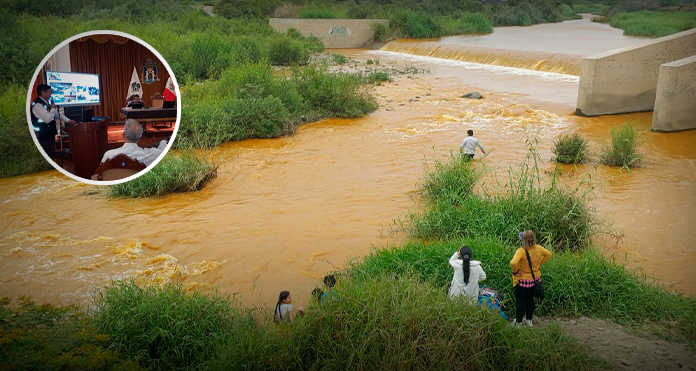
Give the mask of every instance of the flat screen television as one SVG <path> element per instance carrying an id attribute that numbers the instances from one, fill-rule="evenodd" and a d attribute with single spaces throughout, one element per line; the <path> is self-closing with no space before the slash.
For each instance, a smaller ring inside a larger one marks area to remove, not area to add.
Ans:
<path id="1" fill-rule="evenodd" d="M 52 99 L 55 104 L 63 107 L 100 105 L 100 100 L 99 75 L 67 72 L 47 71 L 46 74 L 47 80 L 52 92 Z"/>

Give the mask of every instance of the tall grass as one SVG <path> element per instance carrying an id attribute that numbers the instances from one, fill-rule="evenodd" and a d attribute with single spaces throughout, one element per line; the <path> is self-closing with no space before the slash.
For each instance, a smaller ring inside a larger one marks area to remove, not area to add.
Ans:
<path id="1" fill-rule="evenodd" d="M 530 140 L 527 158 L 517 171 L 508 170 L 508 182 L 491 185 L 477 193 L 470 191 L 479 177 L 478 170 L 471 174 L 457 156 L 452 156 L 447 164 L 436 163 L 434 170 L 429 173 L 422 189 L 427 198 L 418 211 L 408 214 L 405 226 L 412 237 L 444 240 L 463 237 L 494 236 L 510 243 L 516 243 L 519 230 L 533 229 L 538 240 L 559 250 L 567 249 L 580 250 L 589 245 L 595 224 L 592 209 L 587 202 L 590 192 L 563 187 L 557 182 L 555 172 L 546 182 L 542 179 L 538 164 L 539 159 L 535 140 Z"/>
<path id="2" fill-rule="evenodd" d="M 161 287 L 140 287 L 133 281 L 118 281 L 97 292 L 91 316 L 91 324 L 100 331 L 108 333 L 111 345 L 127 357 L 136 360 L 145 367 L 163 370 L 203 368 L 215 357 L 221 344 L 225 344 L 234 336 L 242 337 L 255 329 L 256 321 L 251 314 L 238 311 L 226 297 L 206 294 L 197 291 L 186 292 L 180 284 L 171 283 Z"/>
<path id="3" fill-rule="evenodd" d="M 636 166 L 642 160 L 643 156 L 638 149 L 642 142 L 642 137 L 644 131 L 638 127 L 636 122 L 627 122 L 620 126 L 611 127 L 611 144 L 605 145 L 600 155 L 600 161 L 605 164 L 612 166 L 627 167 Z"/>
<path id="4" fill-rule="evenodd" d="M 551 151 L 554 153 L 556 162 L 569 164 L 584 163 L 588 156 L 589 149 L 586 139 L 582 137 L 577 133 L 570 134 L 561 134 L 554 142 L 554 147 Z"/>
<path id="5" fill-rule="evenodd" d="M 198 155 L 191 152 L 186 152 L 182 154 L 177 154 L 169 152 L 154 168 L 134 180 L 116 185 L 108 186 L 107 193 L 109 197 L 126 197 L 130 198 L 149 197 L 156 197 L 171 193 L 198 191 L 217 174 L 217 164 L 212 163 L 202 155 Z"/>
<path id="6" fill-rule="evenodd" d="M 0 134 L 0 170 L 0 178 L 5 178 L 45 170 L 53 168 L 41 154 L 33 140 L 28 124 L 26 114 L 26 87 L 14 84 L 0 88 Z"/>
<path id="7" fill-rule="evenodd" d="M 583 347 L 556 327 L 523 331 L 510 327 L 502 317 L 459 300 L 451 300 L 438 288 L 408 276 L 392 277 L 377 273 L 373 276 L 349 279 L 339 288 L 340 296 L 338 300 L 325 302 L 320 308 L 314 308 L 294 324 L 287 339 L 287 354 L 294 354 L 293 360 L 298 369 L 322 369 L 449 370 L 453 369 L 486 370 L 515 369 L 522 365 L 526 368 L 538 370 L 591 369 L 601 364 Z"/>
<path id="8" fill-rule="evenodd" d="M 550 261 L 541 268 L 545 287 L 545 299 L 537 308 L 537 314 L 544 316 L 586 316 L 610 320 L 623 325 L 654 331 L 663 338 L 696 344 L 696 300 L 672 292 L 656 284 L 642 273 L 629 270 L 619 262 L 603 257 L 598 249 L 589 249 L 579 253 L 555 251 Z M 463 244 L 470 246 L 473 252 L 473 259 L 481 261 L 488 278 L 482 283 L 500 290 L 507 299 L 502 307 L 508 314 L 514 311 L 512 279 L 509 263 L 519 245 L 505 242 L 495 238 L 485 236 L 437 242 L 411 241 L 403 246 L 373 251 L 370 255 L 351 265 L 348 270 L 351 278 L 360 280 L 383 274 L 401 278 L 414 277 L 437 288 L 445 296 L 452 278 L 452 269 L 447 262 L 449 256 Z"/>
<path id="9" fill-rule="evenodd" d="M 143 370 L 140 366 L 109 347 L 109 335 L 84 325 L 88 318 L 82 309 L 75 305 L 65 306 L 57 306 L 50 304 L 36 304 L 30 297 L 21 297 L 13 304 L 9 298 L 0 298 L 0 333 L 2 337 L 0 343 L 0 370 L 67 370 L 76 369 L 105 370 Z"/>
<path id="10" fill-rule="evenodd" d="M 679 32 L 696 27 L 696 11 L 686 12 L 679 12 L 675 11 L 667 12 L 645 11 L 625 13 L 619 13 L 612 17 L 610 23 L 612 27 L 623 29 L 626 35 L 640 36 L 659 37 L 670 35 Z"/>

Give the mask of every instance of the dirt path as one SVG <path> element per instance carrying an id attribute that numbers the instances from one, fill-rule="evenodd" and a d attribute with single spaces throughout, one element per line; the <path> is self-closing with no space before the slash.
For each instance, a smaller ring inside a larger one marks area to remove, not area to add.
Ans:
<path id="1" fill-rule="evenodd" d="M 618 325 L 609 322 L 582 317 L 576 320 L 564 319 L 553 319 L 571 335 L 575 337 L 581 343 L 590 347 L 594 354 L 608 361 L 615 370 L 648 370 L 655 371 L 678 370 L 696 370 L 696 352 L 687 344 L 672 343 L 661 339 L 641 337 L 630 332 Z"/>

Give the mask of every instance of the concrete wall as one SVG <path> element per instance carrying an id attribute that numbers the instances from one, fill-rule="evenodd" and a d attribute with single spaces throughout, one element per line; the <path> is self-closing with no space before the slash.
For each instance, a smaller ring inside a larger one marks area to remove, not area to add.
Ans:
<path id="1" fill-rule="evenodd" d="M 360 48 L 373 40 L 374 30 L 372 25 L 376 22 L 389 26 L 389 20 L 373 19 L 301 19 L 279 18 L 270 18 L 270 26 L 280 32 L 286 32 L 290 28 L 295 28 L 304 36 L 317 36 L 323 43 L 325 48 Z"/>
<path id="2" fill-rule="evenodd" d="M 675 131 L 696 128 L 696 55 L 687 58 L 661 65 L 659 71 L 652 125 L 652 129 L 656 131 Z"/>
<path id="3" fill-rule="evenodd" d="M 580 115 L 593 116 L 597 115 L 645 111 L 653 110 L 655 102 L 659 70 L 661 64 L 696 55 L 696 28 L 650 41 L 644 45 L 616 50 L 586 58 L 582 60 L 576 113 Z"/>

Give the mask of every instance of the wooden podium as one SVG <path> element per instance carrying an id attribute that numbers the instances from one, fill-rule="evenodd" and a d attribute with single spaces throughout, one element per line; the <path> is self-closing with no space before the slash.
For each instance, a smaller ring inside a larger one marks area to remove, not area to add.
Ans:
<path id="1" fill-rule="evenodd" d="M 103 156 L 107 150 L 108 142 L 107 130 L 110 121 L 108 118 L 104 120 L 93 122 L 81 122 L 71 127 L 64 129 L 68 134 L 74 167 L 74 174 L 82 178 L 89 180 L 100 163 Z"/>

